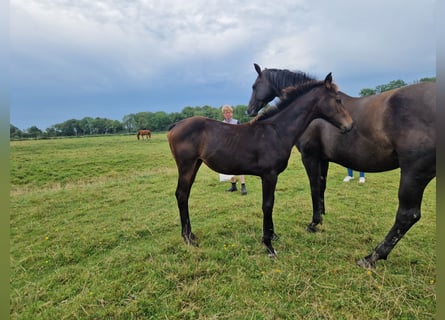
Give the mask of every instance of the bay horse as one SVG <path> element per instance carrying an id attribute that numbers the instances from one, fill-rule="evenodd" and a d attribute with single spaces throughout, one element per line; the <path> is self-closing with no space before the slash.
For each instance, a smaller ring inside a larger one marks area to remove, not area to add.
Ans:
<path id="1" fill-rule="evenodd" d="M 151 138 L 151 131 L 147 129 L 148 130 L 138 130 L 137 135 L 137 139 L 139 140 L 141 136 L 142 138 L 142 140 L 144 140 L 144 136 L 146 137 L 146 141 L 147 140 Z"/>
<path id="2" fill-rule="evenodd" d="M 239 175 L 244 174 L 260 176 L 262 181 L 263 242 L 267 249 L 269 256 L 275 257 L 276 253 L 271 242 L 275 234 L 272 216 L 274 201 L 274 195 L 278 176 L 287 166 L 292 148 L 311 121 L 316 118 L 324 118 L 343 132 L 349 131 L 352 126 L 352 121 L 348 113 L 344 109 L 338 97 L 337 86 L 332 83 L 332 77 L 330 73 L 323 81 L 315 81 L 288 90 L 286 96 L 276 108 L 264 113 L 247 123 L 235 126 L 207 118 L 198 116 L 191 117 L 180 121 L 171 126 L 167 134 L 170 148 L 178 169 L 178 180 L 175 194 L 180 215 L 182 230 L 182 236 L 186 244 L 196 245 L 196 240 L 191 227 L 188 202 L 192 185 L 203 161 L 210 168 L 219 173 Z"/>
<path id="3" fill-rule="evenodd" d="M 325 120 L 317 119 L 311 123 L 297 141 L 296 146 L 300 152 L 310 183 L 313 211 L 312 221 L 308 226 L 308 231 L 316 232 L 318 224 L 322 223 L 322 216 L 325 212 L 324 200 L 329 162 L 334 162 L 357 171 L 380 172 L 400 168 L 401 172 L 398 194 L 399 203 L 394 224 L 381 243 L 368 255 L 357 262 L 359 266 L 366 268 L 375 268 L 378 259 L 386 259 L 391 251 L 404 235 L 421 218 L 421 204 L 425 188 L 436 175 L 436 130 L 435 126 L 436 108 L 436 87 L 434 82 L 415 84 L 370 96 L 355 98 L 339 91 L 339 96 L 354 122 L 354 128 L 346 135 L 338 134 L 338 130 Z M 276 69 L 263 69 L 254 64 L 257 74 L 247 111 L 252 117 L 277 96 L 281 96 L 281 91 L 287 87 L 281 84 L 294 85 L 306 80 L 294 82 L 275 79 L 285 78 L 290 80 L 289 71 Z"/>

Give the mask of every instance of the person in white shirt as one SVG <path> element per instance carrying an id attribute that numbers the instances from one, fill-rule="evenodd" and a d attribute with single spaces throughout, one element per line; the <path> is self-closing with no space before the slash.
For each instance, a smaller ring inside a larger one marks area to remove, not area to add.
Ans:
<path id="1" fill-rule="evenodd" d="M 239 124 L 239 120 L 234 119 L 233 116 L 233 108 L 229 105 L 225 105 L 221 108 L 224 119 L 223 122 L 231 124 Z M 245 183 L 245 179 L 244 175 L 239 175 L 238 177 L 241 184 L 241 194 L 246 196 L 247 192 Z M 231 182 L 231 187 L 225 191 L 229 192 L 233 192 L 237 191 L 236 180 L 236 176 L 232 176 L 230 180 Z"/>

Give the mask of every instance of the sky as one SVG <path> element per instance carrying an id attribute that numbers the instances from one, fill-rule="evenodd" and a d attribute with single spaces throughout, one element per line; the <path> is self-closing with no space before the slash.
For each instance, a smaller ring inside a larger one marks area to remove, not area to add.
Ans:
<path id="1" fill-rule="evenodd" d="M 371 88 L 399 79 L 408 83 L 436 75 L 435 0 L 380 0 L 368 1 L 346 0 L 280 0 L 276 2 L 261 0 L 132 0 L 11 0 L 9 20 L 10 123 L 23 130 L 36 126 L 42 130 L 70 119 L 81 119 L 85 117 L 101 117 L 121 121 L 125 115 L 141 112 L 179 112 L 186 106 L 247 105 L 251 94 L 251 87 L 257 76 L 252 63 L 257 63 L 263 68 L 275 68 L 304 71 L 322 80 L 330 71 L 341 91 L 356 97 L 362 88 Z"/>

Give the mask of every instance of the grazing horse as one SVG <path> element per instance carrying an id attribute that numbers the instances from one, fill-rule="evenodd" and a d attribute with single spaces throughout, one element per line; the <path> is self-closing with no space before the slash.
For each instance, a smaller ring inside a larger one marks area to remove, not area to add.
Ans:
<path id="1" fill-rule="evenodd" d="M 139 130 L 137 134 L 137 139 L 139 140 L 141 136 L 143 141 L 144 140 L 144 136 L 146 137 L 146 141 L 147 140 L 151 138 L 151 131 L 149 130 Z"/>
<path id="2" fill-rule="evenodd" d="M 313 208 L 313 218 L 307 229 L 315 233 L 318 224 L 322 222 L 322 216 L 325 212 L 324 197 L 329 161 L 331 161 L 358 171 L 381 172 L 401 168 L 401 175 L 398 194 L 399 204 L 394 225 L 380 244 L 367 256 L 358 261 L 358 265 L 365 268 L 374 268 L 379 259 L 386 259 L 393 248 L 404 235 L 421 217 L 421 203 L 425 188 L 436 175 L 436 136 L 435 119 L 436 115 L 435 82 L 416 84 L 389 91 L 376 95 L 359 98 L 353 98 L 339 91 L 339 96 L 354 122 L 354 128 L 346 135 L 338 134 L 338 130 L 329 123 L 319 119 L 314 120 L 300 137 L 296 145 L 300 152 L 310 183 Z M 247 111 L 250 115 L 254 115 L 285 88 L 280 86 L 280 82 L 271 80 L 280 78 L 280 73 L 288 79 L 287 70 L 267 69 L 263 70 L 255 64 L 258 76 L 253 86 L 253 90 Z M 274 73 L 273 78 L 268 73 Z"/>
<path id="3" fill-rule="evenodd" d="M 244 174 L 260 176 L 262 180 L 263 201 L 262 205 L 263 215 L 263 234 L 262 241 L 265 245 L 271 257 L 277 256 L 271 242 L 274 235 L 274 229 L 272 217 L 275 190 L 278 176 L 287 166 L 292 148 L 309 123 L 316 118 L 323 118 L 332 123 L 343 132 L 350 130 L 352 126 L 351 119 L 338 98 L 336 85 L 332 83 L 332 77 L 330 73 L 324 81 L 314 81 L 301 86 L 289 89 L 286 97 L 275 109 L 265 112 L 248 123 L 235 126 L 207 118 L 197 116 L 185 119 L 171 126 L 167 134 L 170 148 L 178 169 L 178 182 L 175 194 L 179 211 L 182 228 L 182 236 L 187 244 L 195 244 L 195 239 L 190 223 L 188 202 L 192 185 L 202 162 L 216 172 L 239 175 Z"/>

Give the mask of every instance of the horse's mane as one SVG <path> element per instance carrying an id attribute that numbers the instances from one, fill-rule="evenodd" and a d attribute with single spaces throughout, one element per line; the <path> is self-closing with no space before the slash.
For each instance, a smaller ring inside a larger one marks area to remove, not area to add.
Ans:
<path id="1" fill-rule="evenodd" d="M 267 77 L 268 81 L 276 87 L 274 88 L 282 89 L 290 86 L 294 86 L 298 84 L 310 81 L 315 81 L 316 79 L 312 76 L 305 73 L 301 71 L 291 71 L 284 69 L 265 69 L 262 73 L 262 75 Z"/>
<path id="2" fill-rule="evenodd" d="M 326 81 L 318 81 L 314 80 L 309 82 L 308 82 L 295 86 L 288 87 L 282 90 L 283 94 L 280 101 L 273 107 L 271 107 L 266 110 L 253 119 L 251 122 L 260 121 L 267 119 L 274 115 L 278 113 L 290 105 L 295 99 L 304 94 L 317 87 L 324 86 Z M 338 91 L 338 87 L 332 82 L 332 89 L 336 92 Z"/>

